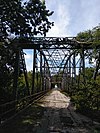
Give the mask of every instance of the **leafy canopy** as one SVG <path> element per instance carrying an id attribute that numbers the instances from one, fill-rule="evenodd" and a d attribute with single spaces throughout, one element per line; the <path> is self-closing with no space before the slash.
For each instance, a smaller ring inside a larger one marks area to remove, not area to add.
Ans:
<path id="1" fill-rule="evenodd" d="M 0 96 L 3 102 L 6 101 L 6 97 L 9 95 L 10 99 L 11 97 L 10 93 L 12 92 L 13 86 L 14 67 L 15 61 L 15 54 L 16 50 L 13 46 L 15 45 L 12 45 L 13 41 L 14 38 L 19 37 L 29 37 L 40 34 L 44 36 L 46 36 L 46 34 L 51 27 L 53 26 L 53 22 L 50 22 L 49 19 L 49 15 L 50 17 L 53 13 L 53 11 L 46 10 L 45 1 L 35 0 L 29 0 L 28 2 L 24 2 L 21 0 L 0 0 Z M 9 90 L 10 88 L 10 92 Z"/>
<path id="2" fill-rule="evenodd" d="M 0 0 L 0 10 L 1 8 L 0 15 L 0 26 L 1 34 L 0 36 L 4 38 L 4 37 L 11 36 L 9 35 L 13 34 L 21 36 L 32 36 L 36 35 L 40 33 L 42 35 L 46 35 L 46 34 L 53 24 L 53 22 L 50 22 L 47 18 L 53 14 L 53 10 L 51 13 L 50 11 L 46 9 L 45 3 L 40 1 L 41 0 L 29 0 L 28 2 L 22 3 L 22 1 L 20 0 Z"/>

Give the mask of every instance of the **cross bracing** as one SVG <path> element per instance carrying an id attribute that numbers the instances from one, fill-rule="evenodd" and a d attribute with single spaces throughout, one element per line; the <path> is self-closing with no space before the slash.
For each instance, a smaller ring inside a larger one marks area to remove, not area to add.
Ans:
<path id="1" fill-rule="evenodd" d="M 32 37 L 28 38 L 21 38 L 15 39 L 14 44 L 19 50 L 22 49 L 32 49 L 34 50 L 33 55 L 33 84 L 32 89 L 34 92 L 34 86 L 35 78 L 34 80 L 36 73 L 37 75 L 37 81 L 38 79 L 38 70 L 40 73 L 41 77 L 40 82 L 42 83 L 41 88 L 42 89 L 50 88 L 52 83 L 56 83 L 60 84 L 61 89 L 62 88 L 70 86 L 69 84 L 71 84 L 75 83 L 79 84 L 79 81 L 76 81 L 76 75 L 82 73 L 84 82 L 85 80 L 85 67 L 88 66 L 87 61 L 88 56 L 87 54 L 87 50 L 91 50 L 93 49 L 92 42 L 81 42 L 77 41 L 75 37 Z M 97 47 L 98 49 L 100 45 L 97 45 Z M 53 77 L 57 76 L 56 79 Z M 67 81 L 68 81 L 68 83 L 64 82 Z"/>

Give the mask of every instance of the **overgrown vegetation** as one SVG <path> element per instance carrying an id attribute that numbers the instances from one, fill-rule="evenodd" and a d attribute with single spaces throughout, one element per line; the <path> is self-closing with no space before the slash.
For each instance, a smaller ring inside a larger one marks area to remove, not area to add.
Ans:
<path id="1" fill-rule="evenodd" d="M 75 87 L 75 88 L 72 94 L 72 99 L 73 99 L 75 103 L 77 108 L 80 109 L 85 110 L 83 109 L 88 110 L 86 109 L 93 110 L 100 110 L 100 100 L 99 96 L 100 92 L 100 76 L 97 76 L 97 78 L 95 81 L 92 77 L 93 72 L 91 68 L 88 68 L 86 71 L 86 78 L 87 76 L 86 81 L 86 83 L 82 83 L 80 80 L 80 84 L 79 87 Z"/>
<path id="2" fill-rule="evenodd" d="M 35 0 L 30 0 L 26 2 L 23 2 L 23 0 L 0 0 L 0 44 L 0 104 L 10 101 L 14 99 L 14 89 L 15 89 L 13 85 L 14 73 L 14 67 L 16 63 L 15 59 L 16 55 L 15 54 L 17 49 L 15 44 L 13 44 L 16 39 L 25 37 L 26 38 L 35 36 L 39 34 L 43 36 L 46 36 L 46 34 L 51 27 L 53 26 L 53 22 L 50 22 L 49 19 L 49 15 L 50 17 L 53 13 L 53 11 L 46 10 L 45 1 Z M 25 89 L 25 80 L 22 73 L 20 70 L 21 73 L 19 73 L 19 83 L 18 92 L 20 97 L 27 94 L 26 90 Z M 28 73 L 29 79 L 29 87 L 31 88 L 32 81 L 31 78 L 31 74 L 30 72 Z"/>
<path id="3" fill-rule="evenodd" d="M 80 78 L 79 85 L 80 86 L 73 85 L 73 87 L 71 89 L 71 93 L 72 101 L 75 103 L 76 109 L 80 111 L 86 115 L 90 116 L 92 119 L 92 117 L 99 120 L 97 121 L 100 121 L 99 117 L 100 113 L 100 26 L 98 26 L 94 28 L 91 30 L 87 30 L 89 31 L 82 32 L 77 35 L 77 39 L 78 41 L 87 42 L 92 42 L 93 48 L 92 50 L 87 50 L 85 54 L 87 54 L 84 56 L 88 56 L 88 59 L 91 67 L 85 68 L 85 73 L 83 77 L 83 73 L 79 73 L 76 78 Z M 85 82 L 84 80 L 85 78 Z"/>
<path id="4" fill-rule="evenodd" d="M 1 10 L 0 15 L 0 104 L 13 100 L 13 90 L 14 92 L 13 83 L 14 71 L 15 59 L 16 45 L 12 45 L 14 40 L 14 39 L 22 37 L 32 37 L 39 34 L 45 36 L 49 29 L 53 26 L 53 22 L 51 22 L 47 19 L 54 13 L 46 9 L 45 2 L 41 2 L 40 0 L 30 0 L 27 2 L 23 3 L 22 0 L 0 0 L 0 6 Z M 71 87 L 71 91 L 68 93 L 71 95 L 72 99 L 75 103 L 76 108 L 79 110 L 87 113 L 87 111 L 92 112 L 97 111 L 95 112 L 100 112 L 100 77 L 99 73 L 100 65 L 100 26 L 98 26 L 90 30 L 79 33 L 76 38 L 78 41 L 83 42 L 92 43 L 93 49 L 91 50 L 86 50 L 85 54 L 88 58 L 92 68 L 89 68 L 91 67 L 85 69 L 85 75 L 84 77 L 82 73 L 78 73 L 81 74 L 76 76 L 77 80 L 80 76 L 80 81 L 79 86 L 74 85 L 69 87 Z M 27 95 L 27 93 L 25 87 L 25 81 L 23 73 L 20 73 L 18 84 L 18 97 L 22 97 Z M 32 86 L 32 72 L 28 72 L 29 83 L 29 87 L 31 90 Z M 35 87 L 37 90 L 40 86 L 40 73 L 38 73 L 38 84 L 36 79 L 35 81 Z M 59 75 L 55 75 L 52 79 L 62 81 L 60 77 L 56 77 Z M 93 62 L 97 62 L 95 66 L 92 66 Z M 83 82 L 83 77 L 85 80 L 85 82 Z"/>

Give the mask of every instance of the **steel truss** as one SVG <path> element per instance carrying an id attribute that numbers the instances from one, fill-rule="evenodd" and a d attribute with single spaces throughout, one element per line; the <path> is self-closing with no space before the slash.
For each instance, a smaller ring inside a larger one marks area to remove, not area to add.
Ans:
<path id="1" fill-rule="evenodd" d="M 22 38 L 14 39 L 16 40 L 12 43 L 17 47 L 16 58 L 15 69 L 14 88 L 16 88 L 17 88 L 18 74 L 19 63 L 18 63 L 21 56 L 22 64 L 26 81 L 26 85 L 28 90 L 28 94 L 32 94 L 36 91 L 38 92 L 42 90 L 50 89 L 50 88 L 54 87 L 55 84 L 57 84 L 59 88 L 66 89 L 69 91 L 70 91 L 71 87 L 76 85 L 79 86 L 80 82 L 80 74 L 83 78 L 81 79 L 84 81 L 82 81 L 85 85 L 85 74 L 86 60 L 87 56 L 86 55 L 86 50 L 92 49 L 92 42 L 78 42 L 75 37 L 32 37 L 28 38 Z M 25 49 L 33 49 L 33 71 L 32 86 L 31 93 L 29 90 L 28 82 L 27 77 L 27 73 L 24 56 L 22 50 Z M 35 83 L 36 81 L 37 85 L 35 86 L 34 82 Z M 78 78 L 75 77 L 79 74 Z M 40 74 L 40 80 L 39 77 L 39 72 Z M 16 89 L 15 90 L 15 95 L 16 93 Z M 94 78 L 96 75 L 95 73 Z M 98 61 L 99 63 L 100 61 L 100 60 Z M 97 66 L 98 68 L 98 63 Z M 34 80 L 36 79 L 37 81 Z M 39 85 L 40 83 L 40 87 Z"/>

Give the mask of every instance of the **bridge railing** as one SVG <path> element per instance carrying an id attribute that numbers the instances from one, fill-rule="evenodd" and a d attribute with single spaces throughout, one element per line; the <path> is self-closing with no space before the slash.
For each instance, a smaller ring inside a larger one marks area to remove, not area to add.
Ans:
<path id="1" fill-rule="evenodd" d="M 48 91 L 49 90 L 44 90 L 46 91 L 42 91 L 29 96 L 27 96 L 18 100 L 13 100 L 15 101 L 8 102 L 4 104 L 0 105 L 0 124 L 2 124 L 6 123 L 6 122 L 14 117 L 22 111 L 26 109 L 28 107 L 33 103 L 37 101 L 43 97 Z"/>

